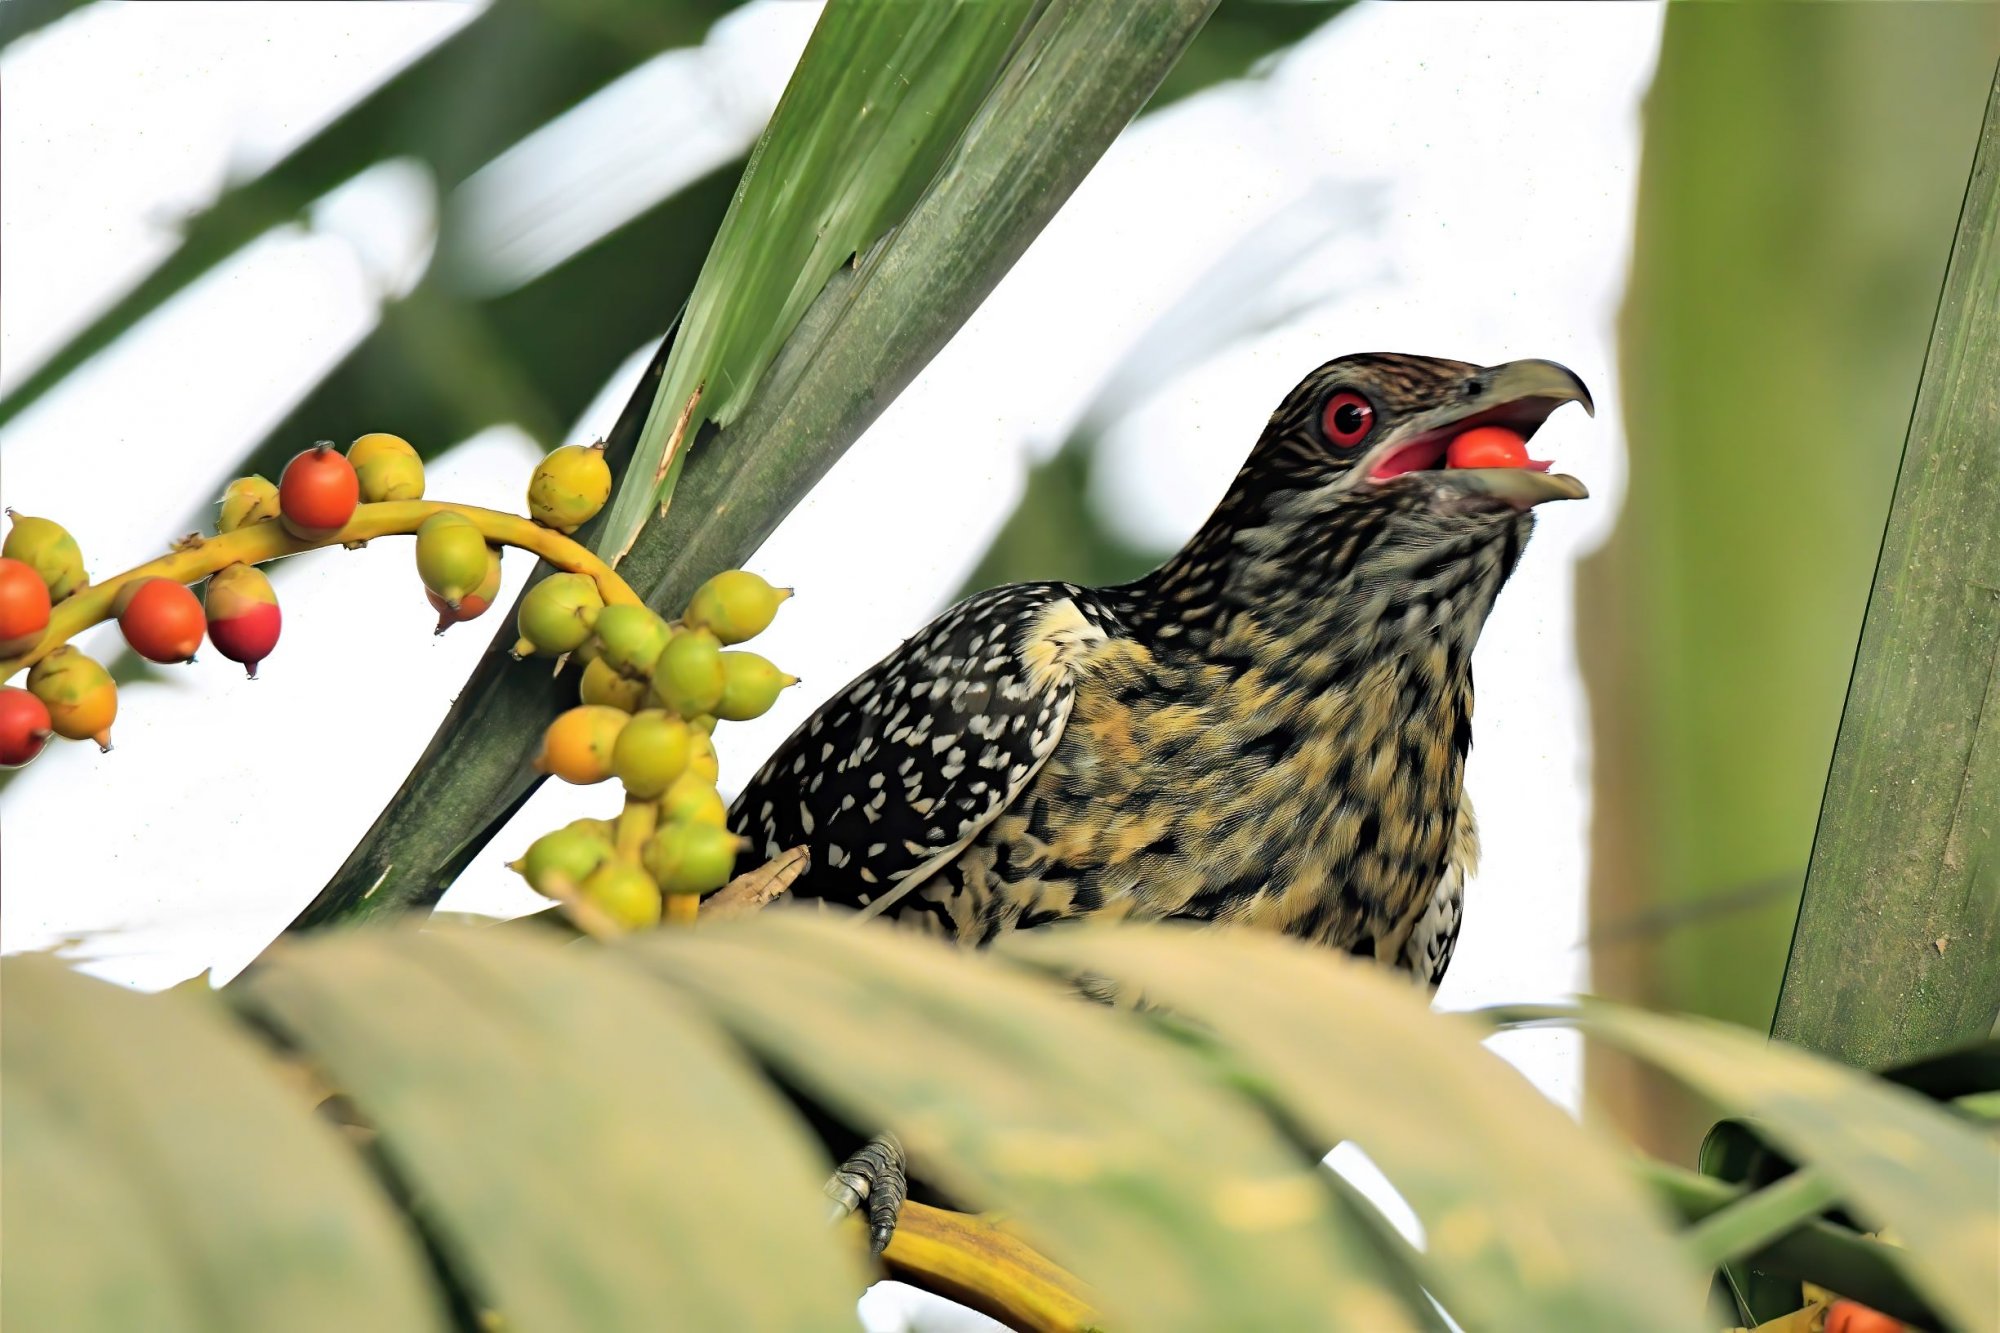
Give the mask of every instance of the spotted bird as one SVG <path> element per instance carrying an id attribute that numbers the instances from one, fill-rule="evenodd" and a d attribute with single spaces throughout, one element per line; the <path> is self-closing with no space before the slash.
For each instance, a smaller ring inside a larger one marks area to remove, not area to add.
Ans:
<path id="1" fill-rule="evenodd" d="M 1136 582 L 1102 589 L 1052 581 L 1001 586 L 960 602 L 818 709 L 771 758 L 732 805 L 731 826 L 748 839 L 744 867 L 802 845 L 812 858 L 792 894 L 860 909 L 975 947 L 1008 932 L 1081 918 L 1190 920 L 1266 927 L 1383 963 L 1434 989 L 1449 966 L 1479 842 L 1462 780 L 1471 738 L 1473 644 L 1532 532 L 1537 504 L 1587 495 L 1581 483 L 1533 461 L 1506 467 L 1451 467 L 1449 444 L 1471 427 L 1494 424 L 1528 437 L 1562 403 L 1593 407 L 1584 383 L 1559 364 L 1531 359 L 1487 367 L 1429 357 L 1363 353 L 1315 368 L 1282 400 L 1213 515 L 1174 557 Z"/>

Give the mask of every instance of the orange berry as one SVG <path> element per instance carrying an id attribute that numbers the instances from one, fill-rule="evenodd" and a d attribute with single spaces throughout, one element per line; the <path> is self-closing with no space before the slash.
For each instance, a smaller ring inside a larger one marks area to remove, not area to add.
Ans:
<path id="1" fill-rule="evenodd" d="M 152 661 L 165 664 L 191 661 L 207 628 L 203 608 L 192 592 L 171 578 L 153 577 L 122 593 L 119 625 L 132 649 Z"/>
<path id="2" fill-rule="evenodd" d="M 286 528 L 302 540 L 317 540 L 330 536 L 350 522 L 359 500 L 359 482 L 352 463 L 327 440 L 293 457 L 281 477 L 279 491 L 281 518 Z"/>
<path id="3" fill-rule="evenodd" d="M 18 559 L 0 557 L 0 655 L 12 655 L 34 646 L 48 626 L 52 605 L 48 586 L 32 566 Z"/>
<path id="4" fill-rule="evenodd" d="M 0 767 L 14 768 L 24 766 L 38 756 L 53 733 L 49 712 L 40 699 L 27 690 L 12 686 L 0 687 Z"/>
<path id="5" fill-rule="evenodd" d="M 604 781 L 613 775 L 612 759 L 618 737 L 628 719 L 627 714 L 611 707 L 596 705 L 580 705 L 558 716 L 545 731 L 541 749 L 535 760 L 535 769 L 576 785 L 588 785 Z"/>
<path id="6" fill-rule="evenodd" d="M 1828 1309 L 1824 1327 L 1826 1333 L 1903 1333 L 1904 1325 L 1889 1316 L 1851 1300 L 1842 1299 L 1834 1302 Z"/>

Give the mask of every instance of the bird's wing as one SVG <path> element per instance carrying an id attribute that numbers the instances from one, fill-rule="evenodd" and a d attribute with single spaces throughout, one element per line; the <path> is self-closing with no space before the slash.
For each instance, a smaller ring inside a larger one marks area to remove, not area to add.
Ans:
<path id="1" fill-rule="evenodd" d="M 1445 870 L 1438 886 L 1406 940 L 1401 964 L 1429 991 L 1435 994 L 1451 962 L 1463 917 L 1463 902 L 1466 883 L 1476 871 L 1479 854 L 1478 830 L 1469 799 L 1462 797 L 1447 857 Z"/>
<path id="2" fill-rule="evenodd" d="M 736 800 L 729 822 L 760 858 L 805 844 L 813 859 L 792 892 L 880 912 L 960 852 L 1022 792 L 1057 746 L 1074 702 L 1078 665 L 1106 637 L 1107 616 L 1082 590 L 1066 584 L 1023 584 L 989 590 L 960 603 L 829 700 L 783 744 Z"/>

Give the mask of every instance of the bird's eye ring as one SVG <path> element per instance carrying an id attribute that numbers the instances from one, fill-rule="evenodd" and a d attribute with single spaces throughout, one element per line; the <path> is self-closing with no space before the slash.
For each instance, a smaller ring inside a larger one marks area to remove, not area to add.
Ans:
<path id="1" fill-rule="evenodd" d="M 1374 423 L 1375 413 L 1371 404 L 1360 394 L 1350 391 L 1340 391 L 1329 397 L 1322 412 L 1322 430 L 1329 442 L 1341 448 L 1351 448 L 1360 443 L 1369 433 Z"/>

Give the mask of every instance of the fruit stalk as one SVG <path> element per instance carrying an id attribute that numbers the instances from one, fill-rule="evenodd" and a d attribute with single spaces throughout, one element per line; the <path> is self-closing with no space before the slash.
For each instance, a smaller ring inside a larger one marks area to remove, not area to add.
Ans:
<path id="1" fill-rule="evenodd" d="M 448 511 L 472 521 L 489 543 L 526 549 L 557 568 L 592 578 L 606 605 L 641 605 L 641 599 L 611 568 L 584 546 L 525 517 L 479 507 L 424 500 L 359 505 L 347 525 L 326 536 L 310 540 L 295 537 L 278 522 L 266 519 L 199 542 L 75 592 L 54 607 L 47 628 L 32 648 L 0 661 L 0 681 L 32 666 L 74 636 L 114 615 L 119 590 L 147 578 L 163 577 L 191 585 L 235 563 L 256 564 L 325 547 L 347 545 L 383 537 L 413 534 L 426 519 Z"/>

